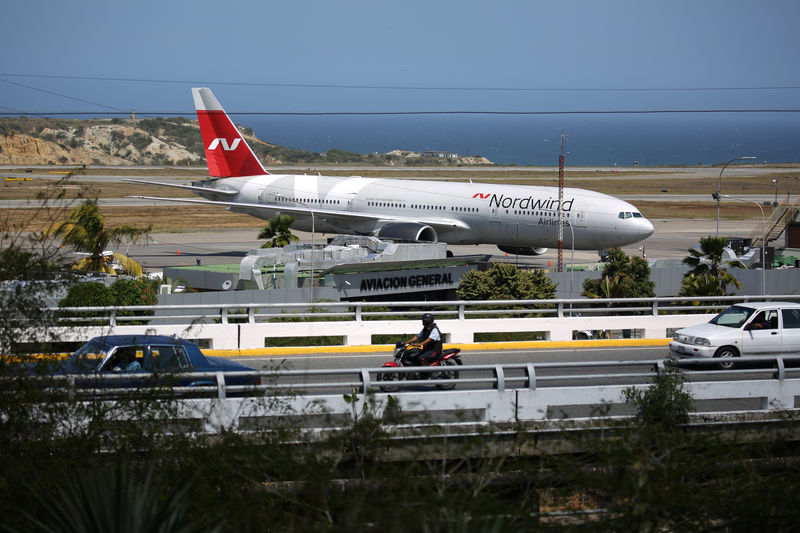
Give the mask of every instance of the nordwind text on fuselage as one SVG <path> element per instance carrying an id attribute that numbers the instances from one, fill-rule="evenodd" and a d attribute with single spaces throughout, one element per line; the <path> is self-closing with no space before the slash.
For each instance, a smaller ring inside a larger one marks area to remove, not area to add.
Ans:
<path id="1" fill-rule="evenodd" d="M 559 201 L 557 198 L 537 199 L 532 196 L 524 197 L 511 197 L 503 194 L 499 195 L 496 194 L 486 195 L 477 192 L 472 198 L 478 198 L 485 199 L 488 195 L 489 199 L 489 207 L 497 207 L 528 210 L 534 210 L 538 209 L 547 210 L 558 210 Z M 561 202 L 561 211 L 571 211 L 574 200 L 574 197 Z"/>

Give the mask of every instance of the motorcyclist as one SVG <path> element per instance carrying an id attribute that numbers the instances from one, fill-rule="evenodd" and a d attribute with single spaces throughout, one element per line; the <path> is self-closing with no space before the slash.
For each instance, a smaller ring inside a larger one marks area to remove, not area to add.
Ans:
<path id="1" fill-rule="evenodd" d="M 423 329 L 415 336 L 405 343 L 406 346 L 416 343 L 421 345 L 422 351 L 418 357 L 419 364 L 424 365 L 429 365 L 435 361 L 441 356 L 442 344 L 442 337 L 438 327 L 434 321 L 433 315 L 429 313 L 422 314 L 422 321 Z"/>

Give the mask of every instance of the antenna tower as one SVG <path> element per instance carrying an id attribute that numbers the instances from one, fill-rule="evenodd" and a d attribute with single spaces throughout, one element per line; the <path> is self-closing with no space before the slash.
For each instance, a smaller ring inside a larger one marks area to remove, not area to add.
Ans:
<path id="1" fill-rule="evenodd" d="M 557 269 L 558 273 L 563 271 L 563 227 L 564 223 L 562 207 L 563 203 L 564 175 L 564 141 L 567 136 L 562 133 L 561 136 L 561 152 L 559 158 L 559 171 L 558 175 L 559 179 L 559 187 L 558 210 L 557 214 L 558 222 L 558 248 Z"/>

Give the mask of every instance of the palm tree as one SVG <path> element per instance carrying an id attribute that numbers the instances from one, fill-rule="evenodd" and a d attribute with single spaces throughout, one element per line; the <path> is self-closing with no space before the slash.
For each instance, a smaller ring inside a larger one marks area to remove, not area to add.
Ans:
<path id="1" fill-rule="evenodd" d="M 116 253 L 107 253 L 106 248 L 110 245 L 117 245 L 127 238 L 134 242 L 151 231 L 151 226 L 144 228 L 137 228 L 126 225 L 111 229 L 105 227 L 105 220 L 99 209 L 97 199 L 88 199 L 71 213 L 66 220 L 56 223 L 51 231 L 52 235 L 60 238 L 65 246 L 70 246 L 79 252 L 89 253 L 88 257 L 80 260 L 72 268 L 76 270 L 102 272 L 112 274 L 116 273 L 110 264 L 114 261 L 118 262 L 128 274 L 142 276 L 142 267 L 134 260 L 122 254 Z"/>
<path id="2" fill-rule="evenodd" d="M 734 285 L 737 289 L 741 289 L 741 284 L 731 273 L 727 271 L 726 267 L 745 267 L 739 260 L 728 261 L 723 258 L 725 246 L 725 239 L 721 237 L 709 236 L 700 239 L 700 250 L 688 249 L 689 255 L 683 259 L 683 263 L 691 267 L 691 270 L 684 275 L 680 296 L 722 296 L 727 295 L 727 285 Z"/>
<path id="3" fill-rule="evenodd" d="M 262 229 L 258 236 L 259 239 L 270 239 L 262 245 L 262 248 L 269 248 L 282 247 L 299 240 L 299 238 L 290 232 L 290 227 L 296 219 L 292 216 L 279 214 L 269 220 L 268 226 Z"/>

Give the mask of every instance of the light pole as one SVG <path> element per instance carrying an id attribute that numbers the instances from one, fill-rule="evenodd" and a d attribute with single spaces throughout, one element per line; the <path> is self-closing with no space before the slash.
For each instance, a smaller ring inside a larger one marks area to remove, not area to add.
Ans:
<path id="1" fill-rule="evenodd" d="M 716 194 L 715 197 L 719 203 L 720 198 L 726 198 L 756 205 L 761 210 L 761 254 L 762 276 L 762 296 L 766 295 L 766 273 L 765 250 L 765 244 L 766 246 L 764 229 L 765 223 L 763 208 L 759 202 L 735 197 L 728 195 Z"/>
<path id="2" fill-rule="evenodd" d="M 778 180 L 774 178 L 773 177 L 772 181 L 775 185 L 775 197 L 773 205 L 773 208 L 776 208 L 778 203 L 777 201 L 778 191 Z"/>
<path id="3" fill-rule="evenodd" d="M 716 232 L 716 236 L 719 237 L 720 208 L 720 202 L 719 195 L 721 195 L 721 183 L 722 175 L 724 171 L 727 166 L 735 161 L 740 160 L 755 159 L 755 156 L 739 156 L 725 163 L 721 169 L 718 179 L 717 202 L 717 211 Z"/>
<path id="4" fill-rule="evenodd" d="M 280 195 L 275 195 L 276 197 L 286 201 L 293 202 L 303 206 L 309 210 L 311 217 L 311 260 L 310 283 L 311 283 L 310 290 L 310 303 L 313 304 L 314 298 L 314 251 L 315 229 L 315 221 L 313 208 L 307 203 Z"/>

